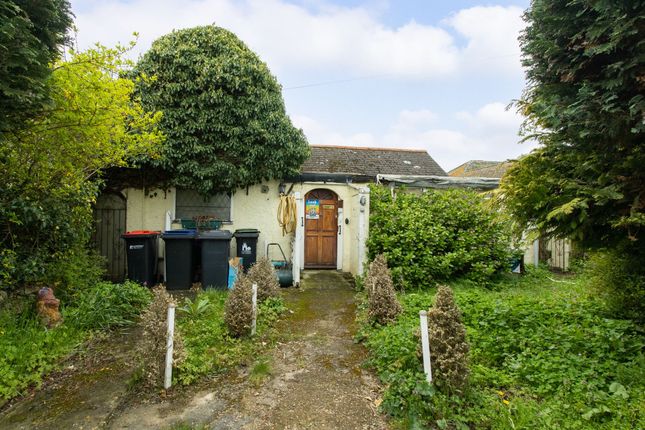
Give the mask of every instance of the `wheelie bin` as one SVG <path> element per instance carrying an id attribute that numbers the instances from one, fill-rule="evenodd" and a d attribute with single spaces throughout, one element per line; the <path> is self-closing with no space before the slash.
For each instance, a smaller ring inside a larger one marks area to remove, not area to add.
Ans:
<path id="1" fill-rule="evenodd" d="M 198 234 L 197 239 L 201 246 L 201 282 L 204 289 L 208 288 L 227 289 L 229 268 L 230 243 L 232 236 L 231 232 L 227 230 L 214 230 L 210 231 L 202 231 Z"/>
<path id="2" fill-rule="evenodd" d="M 121 236 L 125 241 L 127 260 L 127 278 L 134 281 L 150 287 L 154 286 L 157 279 L 158 243 L 159 231 L 138 230 L 127 232 Z"/>
<path id="3" fill-rule="evenodd" d="M 235 231 L 234 236 L 236 239 L 236 247 L 237 257 L 242 257 L 242 264 L 244 272 L 247 272 L 250 267 L 256 262 L 257 254 L 257 244 L 260 231 L 256 229 L 239 229 Z"/>
<path id="4" fill-rule="evenodd" d="M 193 283 L 194 261 L 194 242 L 196 234 L 195 230 L 171 230 L 163 232 L 162 236 L 165 244 L 166 282 L 167 290 L 178 290 L 189 289 Z"/>

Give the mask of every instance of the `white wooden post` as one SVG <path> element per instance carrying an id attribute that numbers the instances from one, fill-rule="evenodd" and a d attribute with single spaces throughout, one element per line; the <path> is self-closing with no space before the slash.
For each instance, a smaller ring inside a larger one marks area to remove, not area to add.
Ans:
<path id="1" fill-rule="evenodd" d="M 420 317 L 421 335 L 422 346 L 423 358 L 424 371 L 426 375 L 426 379 L 428 383 L 432 384 L 432 375 L 430 355 L 429 342 L 428 328 L 427 311 L 422 309 L 419 313 Z"/>
<path id="2" fill-rule="evenodd" d="M 257 308 L 257 292 L 258 286 L 254 283 L 252 286 L 252 316 L 251 335 L 255 335 L 256 334 L 256 330 Z"/>
<path id="3" fill-rule="evenodd" d="M 337 231 L 337 255 L 336 270 L 342 270 L 344 249 L 344 231 L 345 227 L 344 222 L 343 208 L 338 208 Z"/>
<path id="4" fill-rule="evenodd" d="M 174 337 L 175 304 L 171 303 L 168 307 L 167 312 L 167 332 L 165 374 L 164 384 L 164 388 L 167 389 L 171 387 L 172 381 L 172 365 L 173 359 Z"/>

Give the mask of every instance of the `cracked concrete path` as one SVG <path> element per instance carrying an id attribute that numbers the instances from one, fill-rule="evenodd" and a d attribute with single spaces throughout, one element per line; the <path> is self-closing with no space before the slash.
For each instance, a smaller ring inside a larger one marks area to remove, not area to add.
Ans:
<path id="1" fill-rule="evenodd" d="M 182 425 L 198 428 L 217 429 L 386 429 L 387 425 L 377 410 L 376 403 L 379 396 L 379 387 L 371 373 L 361 367 L 367 353 L 361 345 L 354 343 L 355 325 L 354 292 L 349 281 L 336 271 L 306 271 L 303 277 L 301 288 L 284 290 L 286 305 L 293 312 L 280 323 L 287 337 L 267 357 L 269 375 L 259 384 L 249 381 L 248 370 L 219 380 L 180 404 L 143 405 L 123 412 L 110 423 L 110 429 L 138 429 Z"/>
<path id="2" fill-rule="evenodd" d="M 285 339 L 263 357 L 257 357 L 257 362 L 266 362 L 263 379 L 253 378 L 248 368 L 220 376 L 196 389 L 157 403 L 122 404 L 101 416 L 65 428 L 137 429 L 183 428 L 209 429 L 387 429 L 387 424 L 377 410 L 380 394 L 379 386 L 369 371 L 361 368 L 367 353 L 362 345 L 354 343 L 355 325 L 354 291 L 350 282 L 337 271 L 304 271 L 301 288 L 283 290 L 285 301 L 290 311 L 279 324 Z M 23 424 L 13 428 L 32 428 Z"/>

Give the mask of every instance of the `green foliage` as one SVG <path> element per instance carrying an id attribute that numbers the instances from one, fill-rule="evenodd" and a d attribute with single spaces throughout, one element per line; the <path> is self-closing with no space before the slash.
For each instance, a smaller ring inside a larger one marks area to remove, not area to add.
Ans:
<path id="1" fill-rule="evenodd" d="M 363 324 L 361 334 L 370 352 L 369 361 L 387 388 L 383 396 L 382 410 L 410 425 L 414 423 L 422 428 L 447 426 L 476 428 L 599 429 L 643 428 L 645 380 L 644 338 L 641 329 L 630 321 L 607 318 L 607 306 L 586 288 L 583 278 L 572 280 L 568 278 L 552 280 L 537 273 L 526 278 L 510 277 L 501 280 L 496 292 L 470 285 L 455 287 L 456 300 L 462 310 L 471 349 L 471 384 L 461 397 L 448 396 L 425 384 L 421 359 L 417 351 L 418 310 L 428 307 L 433 300 L 433 292 L 404 294 L 400 298 L 404 311 L 394 325 L 379 327 Z"/>
<path id="2" fill-rule="evenodd" d="M 189 318 L 194 319 L 199 318 L 206 314 L 213 306 L 208 296 L 202 295 L 198 297 L 193 301 L 189 298 L 185 298 L 183 305 L 179 309 L 179 311 L 185 314 Z"/>
<path id="3" fill-rule="evenodd" d="M 261 357 L 252 367 L 249 375 L 249 379 L 252 384 L 258 387 L 265 379 L 271 375 L 271 365 L 266 357 Z"/>
<path id="4" fill-rule="evenodd" d="M 59 57 L 61 45 L 67 41 L 67 33 L 72 23 L 71 5 L 65 0 L 43 0 L 35 2 L 8 0 L 0 0 L 0 140 L 5 132 L 19 128 L 27 118 L 38 116 L 48 103 L 48 88 L 45 82 L 51 73 L 50 64 Z"/>
<path id="5" fill-rule="evenodd" d="M 137 64 L 134 75 L 143 78 L 139 81 L 138 92 L 146 109 L 164 111 L 160 125 L 167 137 L 159 159 L 141 160 L 141 166 L 161 169 L 167 172 L 175 185 L 196 190 L 206 195 L 221 191 L 230 191 L 265 180 L 295 174 L 310 152 L 303 132 L 295 128 L 286 114 L 280 87 L 266 65 L 231 32 L 211 25 L 175 31 L 156 40 Z"/>
<path id="6" fill-rule="evenodd" d="M 388 189 L 375 185 L 372 189 L 370 216 L 370 236 L 368 240 L 368 251 L 371 259 L 382 252 L 386 257 L 395 283 L 400 287 L 427 288 L 438 282 L 464 276 L 477 281 L 486 281 L 498 272 L 508 268 L 510 255 L 510 235 L 507 225 L 500 216 L 486 205 L 482 196 L 474 192 L 463 190 L 429 191 L 421 195 L 402 192 L 397 193 L 396 198 L 392 198 Z"/>
<path id="7" fill-rule="evenodd" d="M 84 330 L 104 330 L 116 326 L 125 326 L 133 324 L 139 314 L 149 303 L 152 295 L 148 289 L 134 282 L 127 281 L 122 284 L 115 284 L 107 282 L 101 282 L 90 288 L 80 290 L 68 299 L 71 306 L 63 311 L 63 315 L 67 323 Z"/>
<path id="8" fill-rule="evenodd" d="M 541 146 L 513 166 L 502 181 L 501 194 L 504 204 L 523 225 L 553 235 L 578 239 L 586 247 L 612 247 L 622 243 L 645 252 L 645 206 L 643 202 L 643 184 L 645 180 L 645 135 L 645 103 L 642 67 L 645 44 L 642 37 L 644 1 L 640 0 L 612 2 L 590 2 L 579 0 L 534 0 L 524 16 L 528 25 L 521 38 L 524 65 L 527 69 L 528 86 L 517 106 L 526 117 L 524 128 L 526 139 L 537 140 Z"/>
<path id="9" fill-rule="evenodd" d="M 67 261 L 89 260 L 85 251 L 92 229 L 92 207 L 100 186 L 99 171 L 108 167 L 124 165 L 126 156 L 154 153 L 162 137 L 154 127 L 161 114 L 145 113 L 133 97 L 134 82 L 117 76 L 129 63 L 121 58 L 127 48 L 119 47 L 112 49 L 99 46 L 84 52 L 72 53 L 70 60 L 57 62 L 47 83 L 53 106 L 41 115 L 27 122 L 21 129 L 0 138 L 0 173 L 4 179 L 0 191 L 0 288 L 10 289 L 20 285 L 36 283 L 61 283 L 69 279 L 69 270 L 63 278 L 56 279 L 51 276 Z"/>
<path id="10" fill-rule="evenodd" d="M 34 304 L 25 302 L 20 304 L 19 309 L 0 309 L 0 399 L 9 399 L 24 392 L 26 388 L 32 385 L 40 385 L 42 381 L 42 375 L 56 368 L 58 359 L 73 350 L 83 339 L 84 333 L 72 325 L 64 324 L 51 330 L 45 330 L 35 316 Z"/>
<path id="11" fill-rule="evenodd" d="M 79 290 L 62 301 L 63 324 L 51 330 L 45 330 L 36 315 L 33 298 L 9 298 L 9 304 L 0 309 L 0 399 L 9 399 L 24 392 L 29 386 L 40 385 L 44 374 L 57 368 L 60 359 L 71 352 L 95 331 L 131 324 L 150 299 L 149 291 L 135 283 L 113 284 L 104 282 Z"/>
<path id="12" fill-rule="evenodd" d="M 604 297 L 610 305 L 612 314 L 620 318 L 627 318 L 635 320 L 642 324 L 645 320 L 645 269 L 643 257 L 638 255 L 631 255 L 626 252 L 614 249 L 597 251 L 590 254 L 588 260 L 584 262 L 582 272 L 595 292 Z"/>
<path id="13" fill-rule="evenodd" d="M 239 338 L 231 336 L 224 320 L 225 305 L 229 294 L 225 291 L 213 290 L 208 290 L 198 294 L 194 301 L 198 303 L 205 299 L 212 305 L 196 315 L 183 313 L 177 323 L 182 333 L 186 354 L 185 360 L 178 365 L 178 372 L 174 377 L 182 384 L 187 385 L 206 375 L 224 371 L 241 363 L 256 355 L 262 344 L 257 338 Z M 258 318 L 257 325 L 258 335 L 263 341 L 268 339 L 271 335 L 271 328 L 286 309 L 280 298 L 270 298 L 258 305 Z"/>

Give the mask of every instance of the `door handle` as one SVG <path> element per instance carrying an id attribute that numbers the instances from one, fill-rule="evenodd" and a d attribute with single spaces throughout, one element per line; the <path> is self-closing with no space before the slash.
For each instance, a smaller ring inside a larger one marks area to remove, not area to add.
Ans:
<path id="1" fill-rule="evenodd" d="M 301 217 L 301 227 L 304 227 L 304 217 Z"/>
<path id="2" fill-rule="evenodd" d="M 341 229 L 342 227 L 339 223 L 337 226 L 338 235 L 341 235 Z"/>

